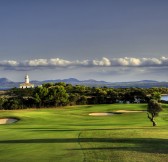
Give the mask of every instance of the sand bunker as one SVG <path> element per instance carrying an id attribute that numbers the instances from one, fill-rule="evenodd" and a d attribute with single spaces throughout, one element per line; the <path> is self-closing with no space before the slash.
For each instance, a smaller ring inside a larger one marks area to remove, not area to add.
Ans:
<path id="1" fill-rule="evenodd" d="M 1 119 L 0 120 L 0 124 L 10 124 L 18 121 L 18 119 L 12 118 L 3 118 Z"/>
<path id="2" fill-rule="evenodd" d="M 146 112 L 144 111 L 137 111 L 131 110 L 133 111 L 129 110 L 118 110 L 114 112 L 109 112 L 95 113 L 91 113 L 88 115 L 93 116 L 109 116 L 119 114 L 125 113 L 129 113 L 142 112 Z"/>
<path id="3" fill-rule="evenodd" d="M 128 110 L 117 110 L 116 112 L 124 113 L 128 113 L 141 112 L 146 112 L 144 111 L 140 111 Z"/>
<path id="4" fill-rule="evenodd" d="M 109 112 L 106 112 L 102 113 L 91 113 L 88 115 L 93 116 L 107 116 L 114 115 L 114 113 Z"/>

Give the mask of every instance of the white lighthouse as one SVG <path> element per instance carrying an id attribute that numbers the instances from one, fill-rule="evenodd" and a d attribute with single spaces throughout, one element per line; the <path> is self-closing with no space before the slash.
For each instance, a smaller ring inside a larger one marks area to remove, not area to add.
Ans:
<path id="1" fill-rule="evenodd" d="M 28 73 L 25 77 L 25 83 L 29 84 L 27 83 L 29 83 L 29 78 Z"/>
<path id="2" fill-rule="evenodd" d="M 20 83 L 20 88 L 24 88 L 22 89 L 27 88 L 34 88 L 34 84 L 32 84 L 30 83 L 28 74 L 26 74 L 25 78 L 25 82 L 21 84 Z"/>

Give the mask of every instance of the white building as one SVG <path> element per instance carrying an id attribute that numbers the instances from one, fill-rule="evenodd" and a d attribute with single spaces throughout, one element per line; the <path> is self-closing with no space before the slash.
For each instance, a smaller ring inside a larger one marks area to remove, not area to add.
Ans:
<path id="1" fill-rule="evenodd" d="M 25 77 L 25 82 L 21 84 L 20 83 L 20 88 L 24 88 L 22 89 L 27 88 L 34 88 L 34 84 L 31 84 L 29 81 L 29 76 L 27 74 Z"/>

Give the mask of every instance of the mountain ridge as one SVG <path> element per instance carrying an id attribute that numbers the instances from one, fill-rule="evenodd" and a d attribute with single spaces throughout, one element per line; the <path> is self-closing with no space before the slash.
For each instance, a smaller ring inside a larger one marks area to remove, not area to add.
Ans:
<path id="1" fill-rule="evenodd" d="M 114 82 L 98 81 L 94 79 L 83 80 L 79 80 L 75 78 L 69 78 L 67 79 L 58 79 L 38 81 L 39 80 L 32 80 L 31 83 L 34 84 L 35 84 L 35 86 L 41 85 L 45 83 L 52 82 L 52 83 L 65 82 L 66 84 L 79 85 L 91 86 L 100 87 L 107 86 L 105 87 L 120 88 L 125 88 L 132 87 L 143 88 L 160 87 L 168 87 L 168 82 L 164 81 L 148 80 L 132 81 L 118 82 Z M 23 82 L 15 82 L 10 80 L 6 78 L 0 78 L 0 89 L 8 89 L 16 87 L 19 87 L 19 84 Z"/>

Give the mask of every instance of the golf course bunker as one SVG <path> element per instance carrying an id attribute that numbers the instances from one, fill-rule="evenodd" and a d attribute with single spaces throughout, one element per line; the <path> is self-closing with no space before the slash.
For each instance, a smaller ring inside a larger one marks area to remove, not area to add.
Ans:
<path id="1" fill-rule="evenodd" d="M 117 113 L 108 112 L 105 112 L 101 113 L 91 113 L 88 115 L 93 116 L 108 116 L 115 115 Z"/>
<path id="2" fill-rule="evenodd" d="M 108 116 L 117 115 L 125 113 L 132 113 L 143 112 L 147 112 L 145 111 L 141 111 L 127 110 L 118 110 L 114 112 L 107 112 L 95 113 L 91 113 L 88 115 L 93 116 Z"/>
<path id="3" fill-rule="evenodd" d="M 128 110 L 118 110 L 115 112 L 122 113 L 129 113 L 142 112 L 146 112 L 144 111 L 140 111 Z"/>
<path id="4" fill-rule="evenodd" d="M 18 119 L 14 118 L 0 118 L 0 124 L 10 124 L 14 123 L 18 121 Z"/>

